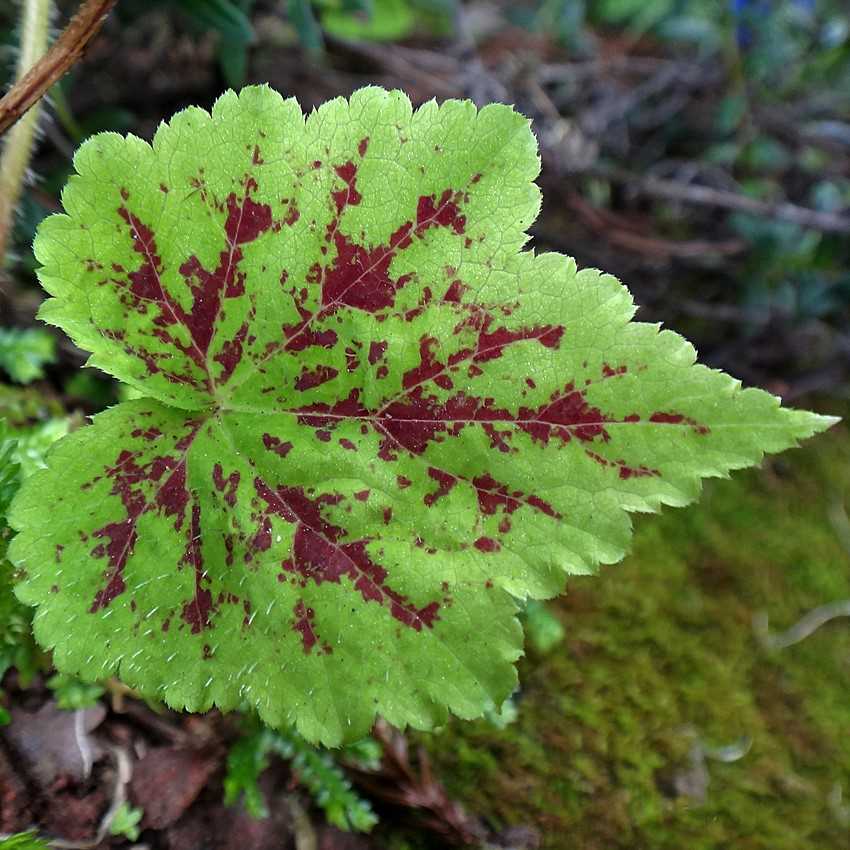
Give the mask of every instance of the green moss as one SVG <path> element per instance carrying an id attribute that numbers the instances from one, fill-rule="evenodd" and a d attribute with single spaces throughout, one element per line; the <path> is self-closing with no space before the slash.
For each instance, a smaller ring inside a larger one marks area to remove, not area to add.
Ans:
<path id="1" fill-rule="evenodd" d="M 546 656 L 532 654 L 522 662 L 518 721 L 501 731 L 486 723 L 452 723 L 442 734 L 420 737 L 452 795 L 499 826 L 532 823 L 544 834 L 544 848 L 695 850 L 731 846 L 737 850 L 847 847 L 847 832 L 828 801 L 836 784 L 850 791 L 850 622 L 832 622 L 798 645 L 774 653 L 762 648 L 753 628 L 753 615 L 767 612 L 772 629 L 784 630 L 812 607 L 850 596 L 850 551 L 828 518 L 850 508 L 850 443 L 846 429 L 838 428 L 807 447 L 766 464 L 762 470 L 707 484 L 701 504 L 683 511 L 667 511 L 660 517 L 639 517 L 633 553 L 622 565 L 604 569 L 599 577 L 573 578 L 567 596 L 552 604 L 565 629 L 566 641 Z M 745 756 L 734 763 L 705 760 L 709 783 L 703 799 L 675 792 L 675 785 L 693 765 L 696 744 L 717 747 L 747 736 L 753 743 Z"/>

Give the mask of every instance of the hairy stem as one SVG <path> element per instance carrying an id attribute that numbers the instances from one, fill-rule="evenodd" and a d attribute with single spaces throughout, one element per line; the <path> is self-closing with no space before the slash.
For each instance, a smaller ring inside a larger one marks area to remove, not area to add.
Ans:
<path id="1" fill-rule="evenodd" d="M 24 75 L 0 101 L 0 136 L 4 133 L 34 104 L 42 97 L 49 87 L 62 77 L 82 55 L 91 40 L 99 31 L 108 13 L 115 4 L 117 0 L 85 0 L 76 14 L 47 53 Z"/>
<path id="2" fill-rule="evenodd" d="M 0 160 L 0 266 L 5 257 L 14 219 L 14 214 L 26 175 L 36 133 L 39 109 L 37 104 L 13 127 L 7 138 Z M 51 0 L 22 0 L 21 35 L 20 51 L 16 77 L 20 81 L 45 53 L 47 48 Z"/>

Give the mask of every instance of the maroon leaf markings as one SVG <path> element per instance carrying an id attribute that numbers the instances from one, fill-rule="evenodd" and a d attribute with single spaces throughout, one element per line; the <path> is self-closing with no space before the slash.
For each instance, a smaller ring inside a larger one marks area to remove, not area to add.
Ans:
<path id="1" fill-rule="evenodd" d="M 224 218 L 223 243 L 216 268 L 209 272 L 193 254 L 177 269 L 192 299 L 188 309 L 169 291 L 155 233 L 134 211 L 127 191 L 117 212 L 126 225 L 140 265 L 131 273 L 116 265 L 111 279 L 126 310 L 151 315 L 151 335 L 166 346 L 165 353 L 124 339 L 125 350 L 143 359 L 150 374 L 161 372 L 172 382 L 209 392 L 228 383 L 244 357 L 251 357 L 253 375 L 274 358 L 300 358 L 310 348 L 326 352 L 328 362 L 301 366 L 289 387 L 270 382 L 260 390 L 272 415 L 288 414 L 326 444 L 340 426 L 359 423 L 361 433 L 378 436 L 377 460 L 389 464 L 425 455 L 430 446 L 460 437 L 470 426 L 482 429 L 493 452 L 493 470 L 467 477 L 423 458 L 431 488 L 423 488 L 421 504 L 433 509 L 458 486 L 472 489 L 481 518 L 500 517 L 495 531 L 475 531 L 458 545 L 489 556 L 500 552 L 519 509 L 558 523 L 562 515 L 548 500 L 498 479 L 498 457 L 520 451 L 516 434 L 523 433 L 539 446 L 562 447 L 578 441 L 588 457 L 621 479 L 660 475 L 659 470 L 605 456 L 591 446 L 610 442 L 610 425 L 641 421 L 637 412 L 619 420 L 590 404 L 574 380 L 567 380 L 542 403 L 527 406 L 520 401 L 536 384 L 533 373 L 516 375 L 515 409 L 470 391 L 491 363 L 517 344 L 555 351 L 569 342 L 569 329 L 559 324 L 510 327 L 514 305 L 478 303 L 453 267 L 445 266 L 444 283 L 417 281 L 417 306 L 397 309 L 398 293 L 415 279 L 415 274 L 391 275 L 392 260 L 439 228 L 471 247 L 465 208 L 482 175 L 473 173 L 465 186 L 419 197 L 411 217 L 399 224 L 383 245 L 356 241 L 339 226 L 347 210 L 363 203 L 356 163 L 366 155 L 370 139 L 363 138 L 354 157 L 332 167 L 336 182 L 327 201 L 330 215 L 320 250 L 325 261 L 313 263 L 301 284 L 292 285 L 286 268 L 279 278 L 292 303 L 294 320 L 282 321 L 280 339 L 258 343 L 250 328 L 256 313 L 250 283 L 240 268 L 246 244 L 286 238 L 281 229 L 305 224 L 295 201 L 288 198 L 285 215 L 276 222 L 270 206 L 253 200 L 261 186 L 258 172 L 245 175 L 241 197 L 232 192 L 223 203 L 211 202 L 201 177 L 191 183 Z M 290 555 L 280 561 L 279 581 L 300 589 L 332 583 L 344 586 L 414 632 L 435 628 L 442 606 L 451 603 L 443 587 L 429 600 L 414 602 L 396 589 L 380 559 L 380 533 L 356 537 L 327 517 L 327 509 L 349 499 L 368 501 L 369 489 L 348 496 L 270 482 L 258 474 L 251 483 L 252 528 L 225 534 L 226 567 L 249 564 L 272 547 L 272 516 L 295 527 Z M 212 628 L 221 604 L 243 604 L 246 627 L 252 622 L 249 602 L 217 586 L 204 567 L 204 520 L 199 496 L 186 485 L 187 456 L 205 418 L 195 418 L 171 451 L 142 460 L 145 449 L 124 449 L 104 472 L 126 515 L 94 531 L 93 557 L 107 560 L 104 579 L 88 610 L 97 614 L 125 591 L 124 568 L 135 547 L 139 517 L 153 511 L 168 518 L 187 541 L 177 569 L 190 568 L 195 575 L 193 596 L 183 604 L 179 618 L 194 635 Z M 367 368 L 379 382 L 390 375 L 394 351 L 390 339 L 344 340 L 326 322 L 343 310 L 372 317 L 377 330 L 386 322 L 412 323 L 424 314 L 454 317 L 450 339 L 423 333 L 418 340 L 418 363 L 401 373 L 401 387 L 368 406 L 362 389 L 342 383 L 342 378 Z M 322 614 L 300 597 L 291 611 L 291 622 L 305 653 L 333 651 L 321 637 Z M 241 473 L 214 464 L 211 483 L 226 508 L 237 507 Z M 225 300 L 236 302 L 245 319 L 209 358 Z M 284 463 L 299 444 L 266 432 L 261 447 Z M 655 411 L 647 419 L 656 424 L 687 424 L 703 436 L 709 428 L 675 411 Z M 344 385 L 334 401 L 298 402 L 299 394 Z M 599 381 L 627 375 L 629 366 L 604 364 Z M 346 451 L 360 451 L 346 427 L 337 444 Z M 132 432 L 153 445 L 162 436 L 156 428 Z M 252 166 L 265 163 L 260 144 L 254 147 Z M 413 482 L 399 471 L 398 484 L 403 490 Z M 391 522 L 392 509 L 383 508 L 384 524 Z M 174 351 L 185 355 L 182 370 Z M 429 547 L 416 535 L 412 544 Z M 214 376 L 211 361 L 220 365 Z"/>
<path id="2" fill-rule="evenodd" d="M 556 254 L 529 250 L 529 228 L 540 206 L 538 149 L 528 120 L 507 106 L 454 101 L 413 109 L 404 94 L 370 87 L 304 114 L 297 103 L 261 86 L 224 94 L 208 112 L 190 107 L 159 127 L 152 143 L 100 133 L 80 147 L 59 213 L 41 222 L 33 248 L 48 298 L 39 315 L 67 332 L 94 364 L 136 393 L 57 442 L 44 468 L 25 480 L 10 509 L 9 558 L 21 574 L 14 592 L 37 609 L 33 631 L 63 672 L 92 680 L 115 675 L 142 695 L 185 711 L 253 707 L 270 726 L 294 725 L 307 739 L 335 746 L 368 733 L 377 714 L 400 726 L 435 727 L 451 713 L 471 719 L 511 694 L 522 649 L 519 599 L 546 599 L 562 590 L 567 577 L 622 558 L 631 534 L 630 514 L 693 501 L 703 478 L 728 474 L 828 427 L 832 419 L 782 408 L 778 399 L 697 363 L 693 347 L 669 329 L 634 321 L 634 303 L 618 280 Z"/>
<path id="3" fill-rule="evenodd" d="M 170 381 L 209 390 L 217 383 L 226 383 L 241 357 L 248 325 L 244 324 L 233 339 L 225 343 L 221 352 L 216 357 L 222 368 L 218 382 L 211 377 L 207 356 L 221 310 L 222 299 L 236 299 L 245 294 L 245 276 L 238 270 L 243 254 L 241 246 L 251 242 L 273 228 L 270 206 L 252 201 L 250 194 L 258 188 L 254 178 L 246 177 L 244 196 L 239 200 L 233 192 L 226 198 L 227 217 L 223 226 L 227 248 L 220 253 L 218 265 L 212 273 L 203 267 L 197 257 L 192 256 L 178 268 L 192 296 L 192 307 L 186 311 L 162 282 L 165 272 L 153 232 L 128 207 L 129 193 L 123 189 L 118 214 L 126 222 L 133 246 L 141 261 L 139 267 L 124 278 L 112 278 L 109 282 L 123 289 L 122 302 L 128 310 L 146 314 L 149 304 L 158 306 L 159 312 L 152 320 L 154 337 L 186 355 L 197 368 L 197 372 L 177 372 L 164 368 L 162 361 L 171 358 L 125 341 L 126 352 L 143 358 L 150 374 L 162 371 Z M 175 337 L 168 328 L 180 326 L 187 334 L 190 341 L 186 343 Z M 124 341 L 126 336 L 121 332 L 112 331 L 114 338 Z M 112 270 L 121 275 L 126 271 L 116 264 Z"/>

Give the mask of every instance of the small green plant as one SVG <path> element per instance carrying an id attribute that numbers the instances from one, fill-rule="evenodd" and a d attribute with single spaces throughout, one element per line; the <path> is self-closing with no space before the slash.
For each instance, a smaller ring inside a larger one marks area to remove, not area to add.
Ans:
<path id="1" fill-rule="evenodd" d="M 527 639 L 536 650 L 542 653 L 547 653 L 564 640 L 565 633 L 563 625 L 551 611 L 547 608 L 545 603 L 537 600 L 529 600 L 521 617 Z"/>
<path id="2" fill-rule="evenodd" d="M 141 833 L 139 825 L 144 814 L 143 810 L 124 802 L 117 808 L 109 826 L 109 834 L 115 836 L 122 836 L 131 841 L 136 841 Z"/>
<path id="3" fill-rule="evenodd" d="M 0 681 L 9 669 L 16 667 L 21 684 L 27 685 L 43 665 L 44 659 L 32 639 L 31 624 L 31 610 L 16 599 L 13 590 L 13 570 L 6 557 L 8 544 L 11 533 L 6 521 L 6 514 L 12 500 L 20 485 L 22 474 L 22 466 L 20 462 L 20 431 L 0 417 Z M 0 703 L 0 726 L 10 722 L 10 714 L 4 706 Z M 0 688 L 0 701 L 6 697 Z M 0 403 L 0 412 L 4 412 L 5 405 Z"/>
<path id="4" fill-rule="evenodd" d="M 68 432 L 68 420 L 60 416 L 62 409 L 33 390 L 0 384 L 0 680 L 12 667 L 17 670 L 19 684 L 27 687 L 38 671 L 48 669 L 48 658 L 39 650 L 32 637 L 32 609 L 18 601 L 14 594 L 14 570 L 6 556 L 11 533 L 6 517 L 11 502 L 23 479 L 44 465 L 44 455 L 51 443 Z M 92 693 L 98 686 L 79 682 L 60 675 L 55 680 L 69 683 L 64 686 L 71 694 Z M 0 703 L 0 725 L 10 722 L 9 711 Z M 0 339 L 0 360 L 2 360 L 2 339 Z M 6 698 L 0 688 L 0 701 Z M 73 688 L 69 685 L 71 681 L 77 682 Z"/>
<path id="5" fill-rule="evenodd" d="M 232 746 L 228 755 L 227 770 L 224 782 L 226 804 L 231 805 L 241 801 L 247 811 L 256 818 L 267 817 L 268 811 L 262 791 L 258 784 L 259 778 L 268 765 L 268 755 L 276 754 L 289 762 L 298 782 L 308 790 L 315 802 L 324 812 L 328 822 L 344 830 L 368 832 L 378 821 L 368 802 L 356 795 L 341 769 L 329 753 L 318 750 L 291 730 L 275 731 L 257 724 Z M 377 744 L 369 739 L 342 752 L 358 760 L 362 748 Z"/>
<path id="6" fill-rule="evenodd" d="M 14 381 L 25 384 L 44 376 L 43 367 L 55 360 L 55 345 L 53 337 L 42 329 L 32 329 L 0 328 L 0 366 Z"/>
<path id="7" fill-rule="evenodd" d="M 353 40 L 373 40 L 378 41 L 399 39 L 410 35 L 416 25 L 415 10 L 409 0 L 372 0 L 368 4 L 334 3 L 316 4 L 321 7 L 321 22 L 324 29 L 332 35 Z"/>
<path id="8" fill-rule="evenodd" d="M 49 850 L 49 845 L 39 838 L 36 833 L 32 831 L 19 833 L 0 839 L 0 850 Z"/>
<path id="9" fill-rule="evenodd" d="M 92 681 L 115 675 L 147 696 L 192 711 L 252 705 L 270 727 L 295 728 L 308 740 L 334 745 L 366 735 L 378 713 L 399 726 L 433 728 L 452 712 L 469 719 L 501 705 L 516 686 L 515 661 L 523 650 L 517 600 L 553 598 L 567 577 L 621 559 L 631 538 L 630 514 L 693 502 L 704 477 L 726 475 L 828 427 L 834 419 L 781 408 L 778 399 L 698 364 L 687 341 L 655 325 L 633 322 L 633 300 L 618 280 L 558 255 L 523 250 L 540 203 L 537 147 L 527 119 L 505 106 L 429 102 L 414 112 L 405 94 L 369 87 L 308 114 L 265 86 L 222 95 L 210 113 L 190 107 L 160 127 L 152 143 L 104 132 L 82 145 L 62 200 L 66 212 L 43 221 L 34 244 L 42 284 L 51 296 L 40 313 L 91 354 L 90 363 L 129 385 L 140 397 L 120 403 L 61 440 L 16 496 L 10 515 L 19 600 L 36 608 L 34 632 L 61 672 Z"/>
<path id="10" fill-rule="evenodd" d="M 77 710 L 91 707 L 97 704 L 104 691 L 103 687 L 95 683 L 82 682 L 72 676 L 61 673 L 57 673 L 49 678 L 46 683 L 52 692 L 59 708 L 67 710 Z"/>

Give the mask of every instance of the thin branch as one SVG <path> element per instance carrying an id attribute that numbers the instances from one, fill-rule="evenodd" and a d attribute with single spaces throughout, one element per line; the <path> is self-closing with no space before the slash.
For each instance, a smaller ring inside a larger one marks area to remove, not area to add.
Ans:
<path id="1" fill-rule="evenodd" d="M 348 766 L 347 770 L 354 782 L 372 796 L 392 805 L 409 808 L 419 812 L 421 826 L 441 836 L 453 845 L 491 846 L 484 842 L 489 833 L 483 823 L 465 811 L 462 806 L 451 798 L 443 785 L 435 778 L 426 752 L 421 747 L 418 752 L 418 772 L 411 761 L 407 741 L 404 735 L 379 718 L 373 729 L 372 735 L 383 747 L 381 766 L 377 771 Z"/>
<path id="2" fill-rule="evenodd" d="M 816 607 L 803 616 L 800 620 L 786 631 L 776 634 L 769 631 L 766 614 L 755 615 L 753 625 L 757 636 L 764 646 L 769 649 L 784 649 L 802 641 L 828 622 L 841 617 L 850 617 L 850 600 L 841 600 Z"/>
<path id="3" fill-rule="evenodd" d="M 635 231 L 624 217 L 610 211 L 596 208 L 576 192 L 568 191 L 566 195 L 567 203 L 585 224 L 598 232 L 603 233 L 610 243 L 643 255 L 660 259 L 704 257 L 710 255 L 730 256 L 743 252 L 747 247 L 742 240 L 734 239 L 715 242 L 700 240 L 676 241 L 659 238 Z"/>
<path id="4" fill-rule="evenodd" d="M 53 84 L 59 80 L 82 55 L 91 40 L 100 29 L 107 15 L 117 0 L 85 0 L 77 13 L 45 56 L 32 67 L 10 90 L 0 101 L 0 136 L 15 123 L 38 101 Z"/>
<path id="5" fill-rule="evenodd" d="M 719 208 L 741 212 L 764 218 L 771 218 L 792 223 L 803 227 L 831 233 L 850 234 L 850 218 L 834 213 L 810 209 L 787 202 L 771 203 L 747 197 L 730 191 L 653 177 L 644 177 L 619 168 L 603 168 L 590 170 L 597 176 L 625 184 L 631 189 L 640 194 L 689 204 Z"/>
<path id="6" fill-rule="evenodd" d="M 126 789 L 133 776 L 133 767 L 128 753 L 125 749 L 111 744 L 109 749 L 116 762 L 116 771 L 111 802 L 109 807 L 101 819 L 96 835 L 92 840 L 74 841 L 59 839 L 50 839 L 49 844 L 58 850 L 94 850 L 102 845 L 119 810 L 127 801 Z"/>

